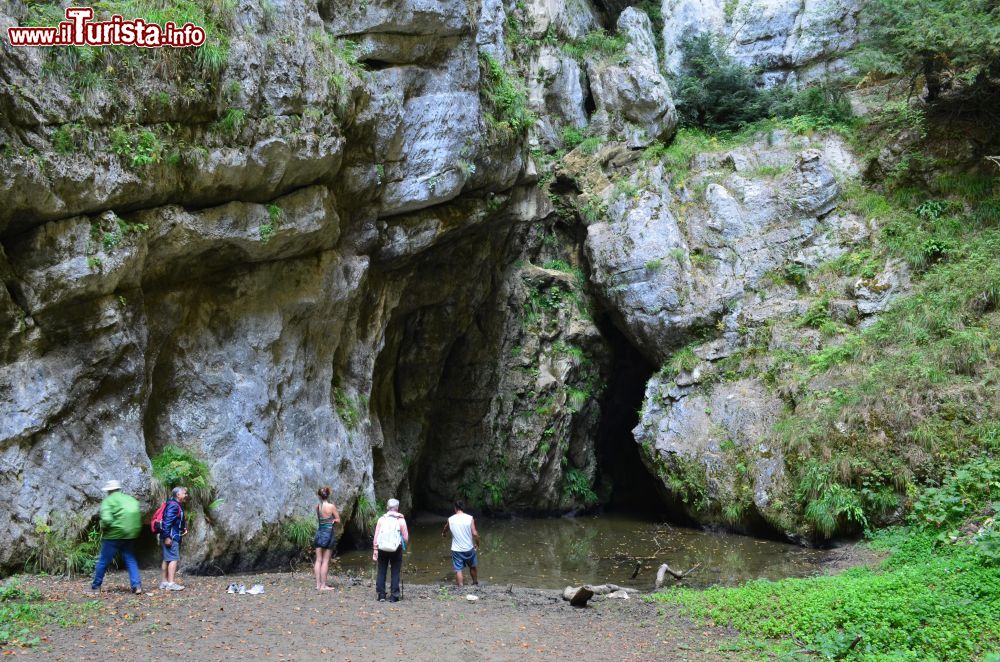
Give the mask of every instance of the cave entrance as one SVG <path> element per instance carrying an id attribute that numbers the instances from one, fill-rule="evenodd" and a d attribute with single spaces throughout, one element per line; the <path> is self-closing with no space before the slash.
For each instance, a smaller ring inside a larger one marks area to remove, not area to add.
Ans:
<path id="1" fill-rule="evenodd" d="M 629 341 L 607 317 L 597 321 L 600 330 L 611 346 L 613 358 L 612 370 L 601 406 L 601 416 L 596 439 L 596 454 L 598 471 L 596 488 L 604 506 L 608 510 L 658 516 L 674 519 L 676 510 L 670 504 L 657 480 L 649 471 L 641 459 L 638 445 L 635 441 L 632 431 L 639 421 L 639 412 L 642 406 L 646 383 L 657 369 Z"/>

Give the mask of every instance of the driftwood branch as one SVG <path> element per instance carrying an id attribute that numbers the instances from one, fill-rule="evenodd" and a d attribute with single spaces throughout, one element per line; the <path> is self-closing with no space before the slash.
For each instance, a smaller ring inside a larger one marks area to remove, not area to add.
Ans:
<path id="1" fill-rule="evenodd" d="M 605 596 L 616 599 L 629 599 L 629 593 L 636 593 L 635 589 L 624 588 L 615 584 L 603 584 L 599 585 L 587 585 L 575 587 L 568 586 L 563 590 L 562 599 L 568 601 L 572 606 L 579 607 L 584 607 L 590 599 L 596 596 Z"/>
<path id="2" fill-rule="evenodd" d="M 701 562 L 685 571 L 677 571 L 671 568 L 667 563 L 663 563 L 658 569 L 656 577 L 655 588 L 658 589 L 662 587 L 666 574 L 670 574 L 676 580 L 680 580 L 693 572 L 701 566 Z"/>
<path id="3" fill-rule="evenodd" d="M 991 155 L 983 157 L 987 160 L 991 162 L 999 168 L 1000 168 L 1000 155 Z"/>

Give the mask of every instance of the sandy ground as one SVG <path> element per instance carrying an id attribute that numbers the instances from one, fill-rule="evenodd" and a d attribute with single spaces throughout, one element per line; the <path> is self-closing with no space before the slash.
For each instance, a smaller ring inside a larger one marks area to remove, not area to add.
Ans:
<path id="1" fill-rule="evenodd" d="M 734 633 L 721 628 L 701 627 L 678 615 L 675 608 L 637 599 L 600 601 L 585 609 L 572 608 L 554 591 L 482 585 L 474 590 L 479 600 L 471 603 L 457 587 L 405 585 L 403 601 L 377 603 L 370 579 L 332 577 L 333 591 L 316 592 L 309 572 L 302 571 L 237 577 L 181 577 L 187 588 L 181 592 L 151 591 L 137 597 L 128 593 L 125 573 L 108 574 L 98 611 L 86 626 L 70 628 L 53 625 L 41 631 L 42 642 L 33 648 L 7 650 L 4 658 L 62 660 L 78 659 L 145 660 L 168 656 L 199 660 L 246 659 L 302 660 L 323 657 L 348 660 L 492 660 L 537 659 L 686 660 L 727 659 L 720 647 L 733 641 Z M 48 598 L 82 602 L 94 599 L 86 579 L 24 578 L 25 584 L 38 588 Z M 264 595 L 227 595 L 226 586 L 232 581 L 264 584 Z M 144 580 L 155 586 L 153 572 L 144 570 Z"/>

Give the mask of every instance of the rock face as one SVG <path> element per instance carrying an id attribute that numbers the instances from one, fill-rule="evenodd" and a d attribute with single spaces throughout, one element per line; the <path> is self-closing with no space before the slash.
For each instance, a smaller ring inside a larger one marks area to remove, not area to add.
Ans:
<path id="1" fill-rule="evenodd" d="M 839 188 L 835 176 L 855 172 L 853 164 L 840 161 L 844 147 L 835 137 L 807 147 L 809 142 L 778 131 L 747 149 L 699 156 L 690 176 L 680 188 L 673 185 L 674 175 L 655 162 L 630 175 L 632 195 L 612 195 L 606 221 L 592 224 L 587 228 L 586 250 L 592 266 L 592 281 L 609 308 L 620 314 L 623 331 L 654 362 L 660 364 L 698 328 L 711 326 L 732 316 L 733 310 L 766 273 L 782 266 L 821 235 L 828 242 L 839 242 L 835 236 L 826 232 L 822 218 L 834 208 Z M 768 181 L 753 174 L 762 170 L 777 173 Z"/>
<path id="2" fill-rule="evenodd" d="M 116 477 L 152 511 L 164 490 L 153 477 L 153 462 L 170 444 L 209 464 L 211 482 L 192 509 L 197 518 L 184 551 L 189 569 L 248 568 L 281 561 L 298 552 L 284 533 L 289 521 L 310 516 L 314 489 L 328 483 L 352 533 L 362 533 L 371 504 L 396 495 L 404 505 L 442 508 L 457 495 L 493 510 L 565 512 L 595 504 L 602 389 L 615 365 L 611 344 L 601 329 L 606 317 L 654 364 L 667 362 L 702 329 L 719 328 L 718 336 L 693 347 L 698 363 L 651 380 L 637 436 L 647 466 L 666 486 L 693 463 L 706 466 L 704 500 L 752 489 L 754 507 L 765 516 L 782 459 L 755 441 L 773 422 L 774 396 L 758 381 L 713 382 L 714 364 L 742 348 L 741 326 L 797 316 L 806 306 L 793 287 L 765 279 L 788 262 L 814 266 L 838 256 L 869 232 L 862 220 L 837 212 L 838 179 L 856 176 L 853 160 L 837 138 L 778 135 L 749 147 L 700 155 L 682 186 L 664 162 L 640 166 L 638 147 L 673 137 L 677 120 L 647 15 L 629 7 L 616 20 L 625 51 L 614 57 L 571 53 L 603 20 L 589 0 L 319 2 L 242 6 L 239 16 L 211 9 L 205 19 L 226 40 L 199 54 L 142 52 L 88 61 L 38 49 L 0 49 L 0 319 L 0 570 L 21 566 L 38 540 L 37 526 L 68 510 L 82 515 L 64 534 L 77 535 L 96 515 L 102 481 Z M 790 73 L 841 46 L 836 36 L 809 51 L 802 30 L 820 11 L 807 2 L 784 37 L 755 37 L 746 54 Z M 846 320 L 876 313 L 908 282 L 902 270 L 856 282 L 856 295 L 829 303 Z M 592 156 L 576 149 L 557 167 L 553 153 L 568 126 L 610 145 Z M 32 19 L 45 8 L 17 5 L 0 10 L 0 29 Z M 577 184 L 608 211 L 585 229 Z M 502 94 L 484 88 L 481 68 L 491 59 L 503 66 Z M 513 123 L 519 104 L 539 116 L 533 128 Z M 811 341 L 775 326 L 772 344 Z M 730 455 L 752 467 L 745 482 L 734 480 Z"/>
<path id="3" fill-rule="evenodd" d="M 769 84 L 801 84 L 846 70 L 845 54 L 858 43 L 857 21 L 861 6 L 857 0 L 710 0 L 662 0 L 664 61 L 666 69 L 673 73 L 678 73 L 682 60 L 680 46 L 683 39 L 694 34 L 706 33 L 719 35 L 727 45 L 727 50 L 739 61 L 746 65 L 763 70 L 765 82 Z"/>
<path id="4" fill-rule="evenodd" d="M 866 324 L 865 316 L 885 310 L 879 304 L 909 287 L 904 271 L 890 264 L 886 272 L 869 278 L 833 277 L 816 292 L 803 291 L 794 274 L 830 262 L 871 241 L 870 227 L 863 219 L 838 209 L 842 181 L 858 178 L 858 166 L 835 136 L 800 136 L 774 129 L 732 149 L 701 152 L 680 172 L 662 162 L 631 163 L 612 173 L 614 159 L 598 154 L 607 175 L 625 183 L 611 186 L 591 171 L 577 177 L 608 198 L 607 218 L 588 225 L 585 246 L 597 295 L 620 328 L 660 371 L 647 384 L 640 420 L 633 432 L 647 468 L 659 478 L 667 495 L 696 520 L 746 528 L 761 527 L 792 531 L 786 508 L 793 497 L 784 481 L 785 462 L 773 428 L 786 403 L 761 376 L 776 366 L 751 366 L 755 353 L 773 357 L 766 350 L 817 350 L 822 336 L 837 331 L 839 324 Z"/>
<path id="5" fill-rule="evenodd" d="M 596 107 L 593 123 L 596 129 L 608 135 L 621 135 L 630 147 L 643 147 L 654 141 L 667 141 L 675 134 L 677 115 L 668 85 L 660 71 L 652 28 L 649 18 L 641 10 L 631 7 L 621 13 L 617 23 L 617 34 L 626 40 L 625 52 L 619 59 L 610 61 L 605 57 L 591 57 L 588 62 L 588 73 Z"/>

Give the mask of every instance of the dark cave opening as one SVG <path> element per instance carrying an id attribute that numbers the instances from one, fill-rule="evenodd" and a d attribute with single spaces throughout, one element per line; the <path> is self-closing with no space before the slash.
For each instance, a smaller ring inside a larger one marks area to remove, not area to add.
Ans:
<path id="1" fill-rule="evenodd" d="M 641 458 L 638 444 L 634 440 L 632 430 L 637 425 L 647 382 L 656 369 L 629 341 L 607 317 L 596 321 L 602 333 L 612 346 L 613 358 L 612 372 L 601 405 L 602 412 L 597 434 L 596 449 L 598 472 L 596 488 L 605 509 L 654 516 L 680 523 L 690 523 L 679 508 L 673 507 L 662 486 L 646 467 Z"/>

